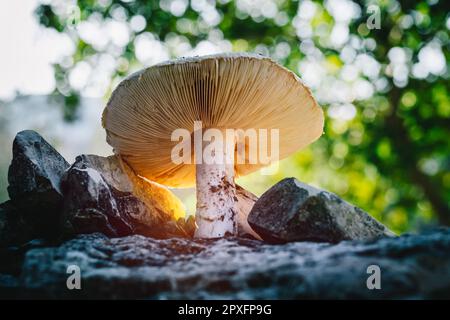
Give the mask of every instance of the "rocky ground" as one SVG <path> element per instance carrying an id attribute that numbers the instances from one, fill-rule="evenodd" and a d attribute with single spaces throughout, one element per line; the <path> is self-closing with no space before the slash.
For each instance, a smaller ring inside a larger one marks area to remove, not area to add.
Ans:
<path id="1" fill-rule="evenodd" d="M 239 233 L 236 237 L 213 240 L 192 239 L 195 226 L 193 219 L 179 218 L 181 205 L 168 190 L 147 182 L 136 176 L 114 156 L 106 158 L 83 154 L 71 165 L 35 131 L 23 131 L 18 134 L 13 144 L 13 158 L 9 172 L 9 201 L 0 205 L 0 298 L 84 298 L 215 299 L 288 299 L 295 298 L 318 299 L 377 298 L 410 299 L 450 298 L 450 229 L 443 228 L 416 235 L 403 235 L 398 237 L 364 211 L 348 203 L 331 193 L 308 186 L 292 178 L 282 180 L 259 198 L 239 187 L 237 192 Z M 69 290 L 67 284 L 75 266 L 80 271 L 80 289 Z M 375 281 L 380 288 L 373 288 Z"/>
<path id="2" fill-rule="evenodd" d="M 417 236 L 409 235 L 366 242 L 345 241 L 335 245 L 309 242 L 297 242 L 279 245 L 264 244 L 260 241 L 238 238 L 215 240 L 193 240 L 177 238 L 158 240 L 138 235 L 112 239 L 100 234 L 82 235 L 59 246 L 48 246 L 38 242 L 22 248 L 11 248 L 1 252 L 0 291 L 2 296 L 12 298 L 94 298 L 207 299 L 360 299 L 401 299 L 450 298 L 450 230 L 443 229 Z M 66 283 L 68 276 L 67 269 L 70 265 L 79 265 L 81 273 L 81 290 L 67 290 Z M 366 269 L 371 265 L 378 265 L 381 271 L 381 289 L 368 290 L 366 283 L 369 276 Z"/>

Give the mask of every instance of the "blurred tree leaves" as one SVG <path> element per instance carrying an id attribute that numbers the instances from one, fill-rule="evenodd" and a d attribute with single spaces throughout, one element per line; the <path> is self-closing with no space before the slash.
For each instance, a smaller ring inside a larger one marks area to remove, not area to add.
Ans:
<path id="1" fill-rule="evenodd" d="M 170 57 L 180 55 L 169 44 L 173 42 L 193 48 L 217 33 L 236 51 L 254 51 L 271 56 L 295 72 L 313 66 L 307 73 L 298 75 L 317 74 L 319 84 L 313 90 L 326 111 L 327 117 L 324 136 L 310 147 L 281 162 L 280 170 L 276 176 L 262 176 L 255 174 L 241 179 L 241 183 L 253 190 L 260 193 L 285 176 L 294 176 L 335 192 L 365 209 L 397 231 L 413 229 L 434 221 L 450 225 L 450 107 L 448 90 L 449 84 L 449 2 L 444 0 L 400 1 L 393 0 L 367 1 L 334 0 L 322 1 L 254 0 L 200 0 L 196 1 L 172 0 L 151 1 L 145 0 L 78 0 L 41 5 L 35 12 L 41 24 L 69 35 L 75 44 L 76 49 L 70 61 L 54 65 L 58 93 L 66 98 L 66 120 L 74 119 L 78 91 L 70 86 L 69 75 L 79 61 L 90 61 L 95 72 L 95 56 L 112 51 L 117 63 L 111 75 L 111 86 L 132 71 L 142 67 L 144 63 L 137 58 L 136 39 L 142 35 L 151 35 L 166 46 Z M 100 49 L 82 37 L 67 11 L 70 4 L 79 9 L 79 23 L 93 18 L 105 21 L 120 19 L 133 26 L 133 17 L 142 16 L 146 20 L 143 28 L 131 28 L 128 44 L 119 48 L 108 45 Z M 333 85 L 341 82 L 346 85 L 365 86 L 369 93 L 346 102 L 327 95 Z M 381 28 L 370 30 L 367 25 L 370 4 L 379 7 Z M 360 70 L 356 77 L 350 78 L 358 59 L 362 61 L 359 66 Z M 445 71 L 436 70 L 443 53 L 445 61 Z M 336 43 L 347 29 L 349 33 L 343 43 Z M 428 66 L 431 71 L 424 75 L 423 65 Z M 357 13 L 345 19 L 350 11 Z"/>

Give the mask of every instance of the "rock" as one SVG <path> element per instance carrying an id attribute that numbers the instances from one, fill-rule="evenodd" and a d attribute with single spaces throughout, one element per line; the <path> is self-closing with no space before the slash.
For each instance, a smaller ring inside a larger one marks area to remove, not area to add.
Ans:
<path id="1" fill-rule="evenodd" d="M 31 239 L 35 236 L 35 232 L 32 225 L 26 221 L 17 208 L 12 202 L 11 200 L 0 204 L 0 248 L 14 245 L 18 244 L 23 243 Z"/>
<path id="2" fill-rule="evenodd" d="M 69 166 L 66 160 L 49 144 L 36 132 L 29 130 L 18 132 L 13 143 L 13 158 L 8 173 L 8 192 L 12 202 L 21 216 L 18 220 L 22 219 L 33 228 L 34 236 L 54 237 L 57 232 L 59 217 L 62 206 L 62 197 L 60 189 L 60 180 L 64 172 Z"/>
<path id="3" fill-rule="evenodd" d="M 194 215 L 190 215 L 186 217 L 181 217 L 177 220 L 177 224 L 189 235 L 189 238 L 192 238 L 194 235 L 196 228 L 195 217 Z"/>
<path id="4" fill-rule="evenodd" d="M 25 242 L 19 245 L 14 245 L 6 247 L 0 248 L 0 278 L 4 278 L 5 276 L 16 277 L 21 274 L 24 259 L 26 252 L 34 248 L 47 247 L 56 245 L 56 242 L 43 239 L 36 239 L 29 241 Z M 2 297 L 1 292 L 1 287 L 0 290 L 0 298 Z"/>
<path id="5" fill-rule="evenodd" d="M 238 235 L 242 237 L 246 237 L 253 238 L 259 240 L 263 239 L 252 229 L 248 223 L 247 219 L 250 212 L 255 203 L 258 199 L 258 197 L 245 189 L 236 184 L 237 209 L 238 215 L 237 214 L 238 224 Z"/>
<path id="6" fill-rule="evenodd" d="M 7 298 L 61 298 L 110 299 L 124 298 L 147 299 L 375 299 L 411 299 L 450 298 L 450 229 L 441 229 L 418 235 L 406 235 L 369 241 L 344 241 L 337 244 L 298 242 L 275 245 L 269 245 L 259 241 L 239 238 L 226 238 L 215 240 L 184 239 L 178 238 L 158 240 L 136 235 L 112 239 L 100 234 L 81 235 L 59 246 L 33 248 L 24 255 L 21 272 L 14 274 L 0 273 L 0 291 Z M 65 283 L 69 276 L 67 269 L 71 264 L 80 267 L 81 290 L 68 290 Z M 381 272 L 381 290 L 371 290 L 367 289 L 368 266 L 378 265 Z M 8 260 L 2 259 L 2 264 L 8 264 Z"/>
<path id="7" fill-rule="evenodd" d="M 51 193 L 50 197 L 56 193 L 55 197 L 60 197 L 60 179 L 64 172 L 69 166 L 66 160 L 49 144 L 37 133 L 31 130 L 26 130 L 18 133 L 15 138 L 13 144 L 13 158 L 8 173 L 8 183 L 9 181 L 8 192 L 11 199 L 21 201 L 29 197 L 41 197 L 47 193 Z"/>
<path id="8" fill-rule="evenodd" d="M 92 155 L 82 155 L 77 157 L 75 162 L 63 176 L 61 185 L 64 198 L 64 206 L 62 224 L 65 235 L 71 236 L 81 233 L 101 232 L 108 236 L 113 237 L 138 234 L 159 238 L 176 237 L 176 236 L 189 237 L 192 226 L 188 226 L 184 220 L 179 218 L 184 216 L 183 204 L 166 188 L 138 177 L 116 156 L 104 157 Z"/>
<path id="9" fill-rule="evenodd" d="M 293 178 L 287 178 L 278 183 L 263 194 L 253 207 L 248 217 L 249 224 L 263 239 L 269 242 L 313 241 L 334 243 L 344 240 L 352 240 L 371 239 L 386 236 L 393 236 L 394 234 L 364 211 L 344 201 L 334 194 L 311 187 Z"/>

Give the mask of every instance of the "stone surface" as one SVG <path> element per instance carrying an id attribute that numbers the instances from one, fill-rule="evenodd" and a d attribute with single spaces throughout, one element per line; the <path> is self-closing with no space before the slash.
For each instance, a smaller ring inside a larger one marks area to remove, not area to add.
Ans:
<path id="1" fill-rule="evenodd" d="M 35 236 L 35 231 L 30 223 L 28 223 L 20 213 L 16 206 L 10 200 L 0 205 L 0 248 L 26 242 L 31 239 Z"/>
<path id="2" fill-rule="evenodd" d="M 450 229 L 441 229 L 418 235 L 406 235 L 369 241 L 345 241 L 335 244 L 304 242 L 270 245 L 255 240 L 231 238 L 212 240 L 173 239 L 157 240 L 137 235 L 121 238 L 110 239 L 100 234 L 82 235 L 57 247 L 51 247 L 39 242 L 29 244 L 27 248 L 13 249 L 8 252 L 0 252 L 0 296 L 11 298 L 165 298 L 287 299 L 292 298 L 311 299 L 353 299 L 357 298 L 368 299 L 388 298 L 395 299 L 450 298 Z M 68 265 L 79 265 L 81 273 L 81 290 L 68 290 L 66 286 Z M 366 285 L 368 277 L 367 268 L 372 265 L 380 266 L 381 273 L 381 290 L 369 290 Z"/>
<path id="3" fill-rule="evenodd" d="M 141 234 L 157 238 L 178 237 L 191 237 L 195 229 L 195 223 L 192 218 L 185 221 L 183 204 L 167 189 L 136 176 L 131 169 L 114 156 L 108 158 L 92 155 L 84 155 L 77 157 L 76 161 L 71 167 L 59 153 L 34 131 L 27 130 L 18 133 L 13 144 L 13 156 L 8 175 L 9 185 L 8 190 L 11 200 L 0 205 L 0 247 L 23 244 L 35 238 L 58 239 L 62 236 L 68 238 L 81 233 L 101 232 L 109 236 L 121 236 L 133 234 Z"/>
<path id="4" fill-rule="evenodd" d="M 272 242 L 311 241 L 335 243 L 344 240 L 352 240 L 371 239 L 386 236 L 395 236 L 387 228 L 362 210 L 344 201 L 332 193 L 314 188 L 293 178 L 288 178 L 279 182 L 263 194 L 253 207 L 248 217 L 249 224 L 265 241 Z"/>
<path id="5" fill-rule="evenodd" d="M 64 207 L 62 221 L 64 235 L 69 236 L 82 233 L 101 232 L 111 237 L 138 234 L 159 238 L 176 237 L 192 237 L 192 224 L 187 227 L 183 219 L 177 219 L 185 214 L 181 202 L 167 189 L 162 186 L 154 184 L 132 175 L 131 171 L 126 173 L 124 166 L 117 157 L 113 156 L 107 158 L 93 155 L 82 155 L 77 157 L 75 162 L 63 176 L 61 186 L 64 198 Z"/>
<path id="6" fill-rule="evenodd" d="M 236 184 L 237 211 L 238 212 L 237 217 L 238 221 L 238 235 L 242 237 L 246 237 L 253 238 L 259 240 L 263 239 L 252 229 L 248 223 L 248 216 L 252 208 L 258 199 L 258 197 L 247 190 Z"/>
<path id="7" fill-rule="evenodd" d="M 33 234 L 36 236 L 53 237 L 57 232 L 58 226 L 58 216 L 62 207 L 62 196 L 60 190 L 60 179 L 64 172 L 69 166 L 65 159 L 49 144 L 36 132 L 29 130 L 18 132 L 13 143 L 13 157 L 8 174 L 8 191 L 11 201 L 17 209 L 21 219 L 33 227 Z"/>
<path id="8" fill-rule="evenodd" d="M 8 183 L 9 181 L 8 192 L 11 200 L 23 200 L 27 197 L 31 197 L 36 195 L 40 196 L 44 193 L 56 193 L 60 194 L 60 180 L 62 175 L 69 165 L 65 159 L 49 144 L 37 133 L 31 130 L 26 130 L 18 133 L 15 138 L 13 144 L 13 157 L 8 174 Z"/>

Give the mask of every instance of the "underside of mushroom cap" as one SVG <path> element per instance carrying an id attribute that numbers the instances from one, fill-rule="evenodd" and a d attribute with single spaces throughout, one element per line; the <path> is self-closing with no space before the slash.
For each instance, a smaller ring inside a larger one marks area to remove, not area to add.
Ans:
<path id="1" fill-rule="evenodd" d="M 177 59 L 159 64 L 140 71 L 123 80 L 114 91 L 104 111 L 102 122 L 107 134 L 107 141 L 122 158 L 138 174 L 153 181 L 172 187 L 187 187 L 195 184 L 195 164 L 174 164 L 171 159 L 171 151 L 179 141 L 171 141 L 171 135 L 174 130 L 182 128 L 194 132 L 194 121 L 202 121 L 203 128 L 238 129 L 279 129 L 279 159 L 284 158 L 319 138 L 323 129 L 323 113 L 308 89 L 294 73 L 279 65 L 269 58 L 257 55 L 239 53 Z M 251 164 L 235 164 L 236 176 L 243 176 L 266 165 L 261 163 Z"/>

